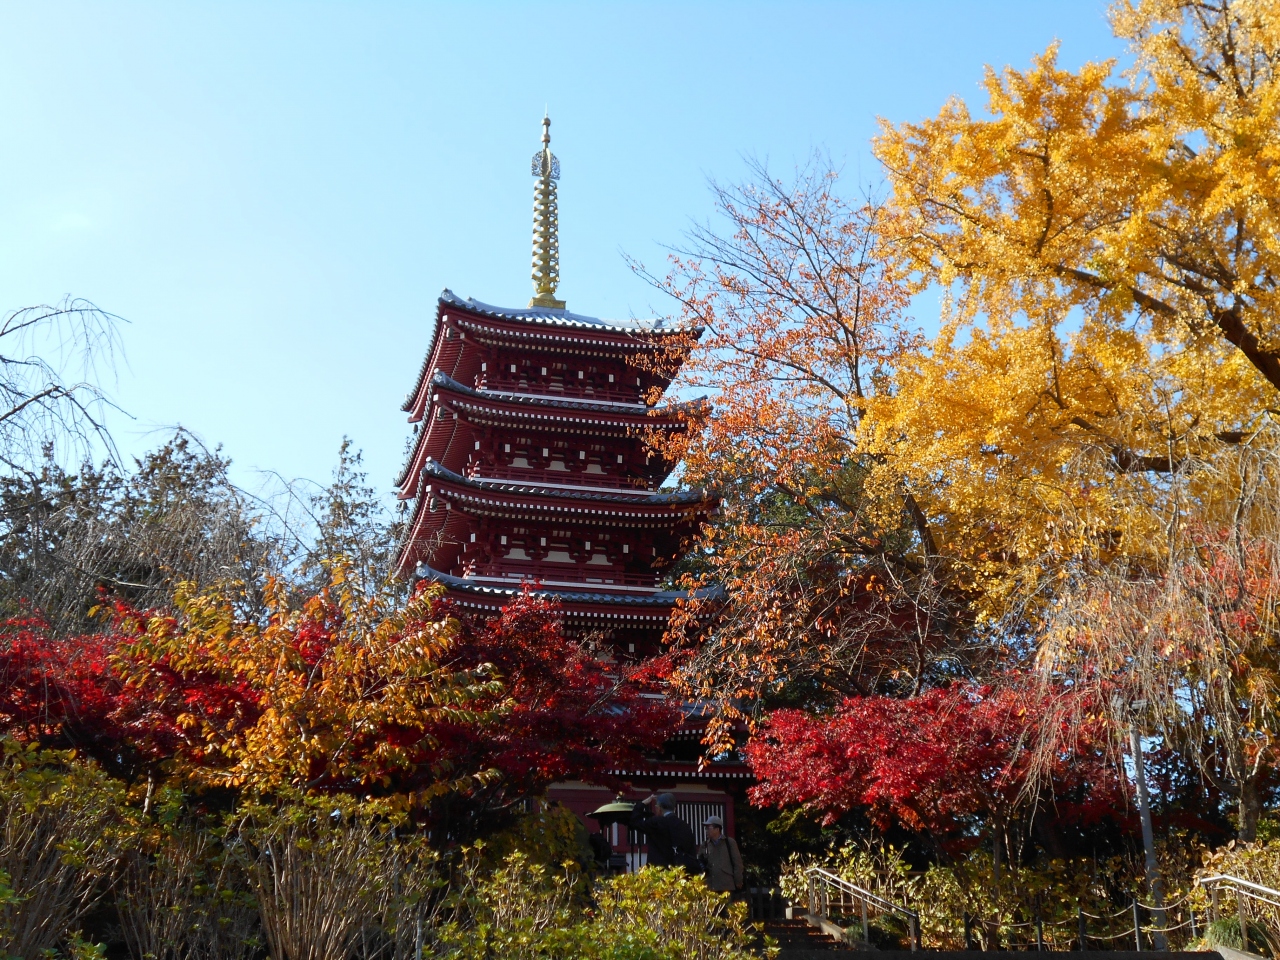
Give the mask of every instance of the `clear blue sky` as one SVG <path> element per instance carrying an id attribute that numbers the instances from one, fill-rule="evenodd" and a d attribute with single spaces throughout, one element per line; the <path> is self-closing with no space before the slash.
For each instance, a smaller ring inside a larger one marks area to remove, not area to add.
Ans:
<path id="1" fill-rule="evenodd" d="M 528 302 L 531 189 L 529 170 L 544 106 L 551 108 L 553 148 L 561 160 L 561 294 L 575 311 L 601 316 L 651 315 L 670 308 L 624 267 L 621 250 L 656 266 L 689 223 L 710 213 L 705 179 L 735 180 L 748 153 L 785 170 L 818 147 L 842 161 L 850 180 L 880 178 L 867 147 L 878 115 L 900 122 L 933 114 L 953 93 L 977 102 L 983 64 L 1023 66 L 1056 37 L 1065 66 L 1121 54 L 1098 0 L 977 2 L 483 4 L 206 2 L 78 3 L 0 2 L 0 309 L 80 295 L 124 317 L 128 364 L 111 392 L 136 419 L 115 424 L 126 451 L 158 443 L 162 426 L 180 423 L 233 456 L 246 483 L 256 468 L 325 481 L 344 433 L 363 448 L 373 481 L 389 488 L 409 433 L 398 407 L 422 360 L 440 289 L 507 306 Z"/>

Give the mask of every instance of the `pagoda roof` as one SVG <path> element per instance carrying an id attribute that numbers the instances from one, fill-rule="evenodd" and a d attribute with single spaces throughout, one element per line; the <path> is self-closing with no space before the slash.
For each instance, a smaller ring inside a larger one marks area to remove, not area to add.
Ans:
<path id="1" fill-rule="evenodd" d="M 732 760 L 714 760 L 704 765 L 689 761 L 667 761 L 656 759 L 646 759 L 627 766 L 606 771 L 613 776 L 640 780 L 646 782 L 658 779 L 665 781 L 673 779 L 683 782 L 691 780 L 708 780 L 712 781 L 733 780 L 751 782 L 755 780 L 755 775 L 750 766 L 742 761 Z"/>
<path id="2" fill-rule="evenodd" d="M 535 496 L 540 500 L 548 498 L 599 503 L 634 505 L 707 504 L 717 499 L 701 490 L 659 492 L 635 489 L 606 492 L 598 490 L 578 490 L 562 487 L 543 487 L 534 482 L 525 483 L 483 478 L 468 478 L 429 458 L 422 469 L 423 478 L 430 476 L 479 491 Z"/>
<path id="3" fill-rule="evenodd" d="M 464 385 L 441 371 L 436 371 L 431 378 L 432 387 L 475 402 L 458 404 L 469 411 L 487 410 L 492 413 L 507 413 L 529 425 L 542 421 L 570 421 L 598 426 L 685 428 L 685 422 L 678 417 L 684 413 L 696 414 L 706 409 L 707 403 L 705 398 L 679 402 L 668 407 L 650 407 L 646 405 L 565 399 L 550 395 L 521 394 L 478 389 Z"/>
<path id="4" fill-rule="evenodd" d="M 617 401 L 604 401 L 560 396 L 553 394 L 532 394 L 468 387 L 442 371 L 436 371 L 431 378 L 432 385 L 446 387 L 454 391 L 485 399 L 494 399 L 521 404 L 605 413 L 625 413 L 645 415 L 654 407 L 641 403 L 629 403 Z"/>
<path id="5" fill-rule="evenodd" d="M 532 580 L 512 580 L 510 584 L 483 583 L 455 576 L 436 570 L 425 563 L 419 563 L 415 571 L 416 578 L 431 580 L 441 584 L 457 599 L 469 606 L 498 610 L 527 589 L 533 596 L 559 602 L 570 615 L 603 620 L 638 619 L 667 622 L 675 605 L 691 596 L 687 591 L 663 590 L 640 594 L 608 592 L 586 588 L 580 590 L 544 587 Z M 720 587 L 696 591 L 693 597 L 714 599 L 724 593 Z"/>
<path id="6" fill-rule="evenodd" d="M 636 607 L 660 607 L 669 608 L 679 601 L 689 598 L 688 592 L 662 590 L 643 593 L 616 593 L 590 589 L 584 584 L 584 589 L 578 590 L 561 587 L 543 587 L 533 580 L 520 580 L 512 579 L 509 585 L 478 582 L 470 579 L 458 577 L 437 570 L 422 562 L 415 571 L 420 578 L 434 580 L 452 589 L 483 596 L 506 600 L 522 592 L 528 583 L 530 592 L 535 596 L 564 601 L 619 604 Z"/>
<path id="7" fill-rule="evenodd" d="M 526 486 L 502 481 L 466 478 L 430 460 L 423 469 L 411 525 L 415 526 L 428 495 L 424 485 L 435 495 L 467 514 L 516 518 L 570 520 L 598 525 L 611 525 L 672 527 L 691 522 L 712 512 L 718 499 L 702 491 L 687 491 L 638 496 L 627 491 L 609 493 Z"/>
<path id="8" fill-rule="evenodd" d="M 644 405 L 570 399 L 564 400 L 551 396 L 513 393 L 477 389 L 463 385 L 439 370 L 431 376 L 431 387 L 451 400 L 445 405 L 459 414 L 459 421 L 483 426 L 495 423 L 549 432 L 566 431 L 579 434 L 607 436 L 622 436 L 647 429 L 681 430 L 687 427 L 680 414 L 701 412 L 707 402 L 702 399 L 689 401 L 667 408 L 657 408 Z M 395 480 L 395 486 L 402 489 L 420 463 L 424 462 L 424 453 L 440 458 L 448 450 L 448 438 L 457 427 L 457 422 L 432 416 L 424 423 L 425 429 L 416 438 Z"/>
<path id="9" fill-rule="evenodd" d="M 573 332 L 604 335 L 610 349 L 639 350 L 652 349 L 656 341 L 686 335 L 700 337 L 703 329 L 668 323 L 664 320 L 605 320 L 560 310 L 539 307 L 505 308 L 459 297 L 446 288 L 439 297 L 436 320 L 429 345 L 413 387 L 406 396 L 401 409 L 408 413 L 412 409 L 435 360 L 446 309 L 453 309 L 474 318 L 500 321 L 497 327 L 488 331 L 513 336 L 524 345 L 551 342 L 544 336 L 530 337 L 529 327 L 540 328 L 546 334 Z"/>
<path id="10" fill-rule="evenodd" d="M 616 493 L 528 486 L 508 481 L 467 478 L 429 459 L 420 472 L 413 496 L 413 507 L 408 517 L 397 550 L 397 569 L 407 577 L 416 552 L 411 546 L 418 542 L 431 542 L 452 523 L 473 515 L 537 521 L 589 524 L 594 527 L 628 527 L 671 530 L 691 524 L 711 514 L 718 507 L 718 498 L 701 491 L 657 492 L 620 490 Z M 450 509 L 432 509 L 432 497 L 439 497 Z"/>
<path id="11" fill-rule="evenodd" d="M 502 392 L 468 387 L 438 369 L 430 378 L 431 389 L 447 397 L 446 407 L 457 412 L 460 420 L 482 426 L 495 423 L 545 432 L 564 432 L 602 436 L 625 436 L 649 429 L 670 431 L 687 429 L 686 415 L 698 416 L 706 409 L 708 400 L 701 398 L 661 407 L 616 402 L 563 399 L 553 396 Z M 395 481 L 397 487 L 402 489 L 434 444 L 434 457 L 442 456 L 448 449 L 448 438 L 457 427 L 457 422 L 431 417 L 414 443 Z"/>
<path id="12" fill-rule="evenodd" d="M 691 329 L 684 325 L 667 323 L 663 318 L 643 319 L 609 320 L 573 313 L 567 310 L 541 307 L 528 307 L 506 308 L 484 303 L 471 298 L 463 299 L 446 288 L 441 294 L 439 300 L 441 304 L 457 308 L 477 315 L 496 319 L 520 321 L 551 326 L 594 330 L 632 335 L 638 334 L 664 336 L 669 336 L 687 333 Z"/>

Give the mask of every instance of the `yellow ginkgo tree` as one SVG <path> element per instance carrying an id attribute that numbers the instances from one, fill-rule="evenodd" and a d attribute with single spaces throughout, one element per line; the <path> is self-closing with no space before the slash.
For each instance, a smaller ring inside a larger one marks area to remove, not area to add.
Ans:
<path id="1" fill-rule="evenodd" d="M 987 114 L 975 116 L 964 102 L 952 99 L 936 118 L 913 124 L 885 124 L 875 146 L 892 184 L 899 239 L 929 278 L 956 288 L 967 313 L 1062 317 L 1074 306 L 1112 327 L 1129 329 L 1169 350 L 1204 350 L 1216 344 L 1239 354 L 1255 378 L 1228 364 L 1224 370 L 1251 399 L 1271 398 L 1261 385 L 1280 388 L 1280 325 L 1276 286 L 1280 268 L 1280 113 L 1280 7 L 1272 0 L 1125 0 L 1110 10 L 1115 33 L 1130 41 L 1136 63 L 1126 75 L 1117 75 L 1114 62 L 1090 64 L 1075 72 L 1059 68 L 1054 46 L 1027 71 L 987 69 Z M 1233 422 L 1225 410 L 1202 430 L 1230 433 Z"/>

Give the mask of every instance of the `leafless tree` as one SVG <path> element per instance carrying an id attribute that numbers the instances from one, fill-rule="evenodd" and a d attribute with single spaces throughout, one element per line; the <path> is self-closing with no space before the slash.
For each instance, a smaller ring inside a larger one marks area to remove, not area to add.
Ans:
<path id="1" fill-rule="evenodd" d="M 119 332 L 120 319 L 85 300 L 68 298 L 58 304 L 27 307 L 11 312 L 0 321 L 0 463 L 12 471 L 29 474 L 51 450 L 60 461 L 77 460 L 104 450 L 112 460 L 119 459 L 105 420 L 106 411 L 114 407 L 100 384 L 113 373 L 121 351 Z"/>
<path id="2" fill-rule="evenodd" d="M 1057 701 L 1069 728 L 1074 709 L 1105 715 L 1115 733 L 1116 754 L 1135 752 L 1135 744 L 1152 737 L 1179 754 L 1204 782 L 1235 802 L 1240 839 L 1253 840 L 1262 811 L 1264 784 L 1275 768 L 1280 725 L 1274 708 L 1280 684 L 1280 432 L 1268 426 L 1239 450 L 1190 466 L 1169 480 L 1174 494 L 1158 564 L 1120 554 L 1111 563 L 1088 570 L 1055 589 L 1055 600 L 1045 621 L 1039 657 L 1045 680 L 1076 690 L 1076 696 Z"/>
<path id="3" fill-rule="evenodd" d="M 88 629 L 101 589 L 144 608 L 165 609 L 177 582 L 230 586 L 241 599 L 246 617 L 262 613 L 263 587 L 270 576 L 286 579 L 301 598 L 327 585 L 331 564 L 342 556 L 350 576 L 365 594 L 404 588 L 389 579 L 391 552 L 398 537 L 391 517 L 360 468 L 360 457 L 345 440 L 330 486 L 267 475 L 256 493 L 233 481 L 230 460 L 218 449 L 210 449 L 180 427 L 167 442 L 136 461 L 127 473 L 110 461 L 69 472 L 50 455 L 37 469 L 0 477 L 0 609 L 26 603 L 40 610 L 61 631 Z"/>
<path id="4" fill-rule="evenodd" d="M 387 820 L 346 802 L 316 799 L 279 807 L 253 806 L 244 811 L 233 833 L 257 902 L 272 960 L 345 960 L 353 955 L 364 960 L 402 960 L 421 955 L 421 947 L 439 921 L 443 900 L 434 894 L 442 885 L 438 859 L 421 835 L 400 836 Z"/>
<path id="5" fill-rule="evenodd" d="M 289 531 L 281 529 L 267 505 L 240 489 L 229 477 L 230 462 L 216 450 L 210 451 L 184 430 L 137 462 L 128 474 L 110 462 L 69 472 L 49 457 L 38 470 L 0 478 L 0 601 L 12 608 L 22 601 L 36 606 L 60 631 L 87 628 L 99 588 L 146 608 L 165 608 L 176 581 L 239 584 L 247 608 L 257 607 L 265 577 L 282 566 L 293 548 Z"/>

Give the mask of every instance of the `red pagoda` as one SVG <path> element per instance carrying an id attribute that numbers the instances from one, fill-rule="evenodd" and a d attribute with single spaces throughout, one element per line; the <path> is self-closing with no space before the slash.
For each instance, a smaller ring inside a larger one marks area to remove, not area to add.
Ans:
<path id="1" fill-rule="evenodd" d="M 416 431 L 411 453 L 397 482 L 400 499 L 414 501 L 397 562 L 401 577 L 438 581 L 459 606 L 494 614 L 526 586 L 559 602 L 568 631 L 602 637 L 623 659 L 657 653 L 674 607 L 683 594 L 661 587 L 663 579 L 719 502 L 706 492 L 660 490 L 674 466 L 645 442 L 648 435 L 688 429 L 681 407 L 657 409 L 652 403 L 669 385 L 686 332 L 657 321 L 606 321 L 570 312 L 555 296 L 558 283 L 557 190 L 559 163 L 549 149 L 549 119 L 543 119 L 542 149 L 534 157 L 535 197 L 533 277 L 536 295 L 525 308 L 501 308 L 444 292 L 439 297 L 434 334 L 416 384 L 402 407 Z M 663 756 L 634 771 L 615 771 L 643 792 L 654 787 L 675 790 L 683 814 L 698 827 L 709 812 L 732 819 L 732 799 L 723 787 L 746 784 L 750 776 L 740 763 L 716 764 L 698 770 L 696 723 Z M 550 793 L 581 815 L 611 798 L 606 790 L 582 784 L 557 784 Z"/>

